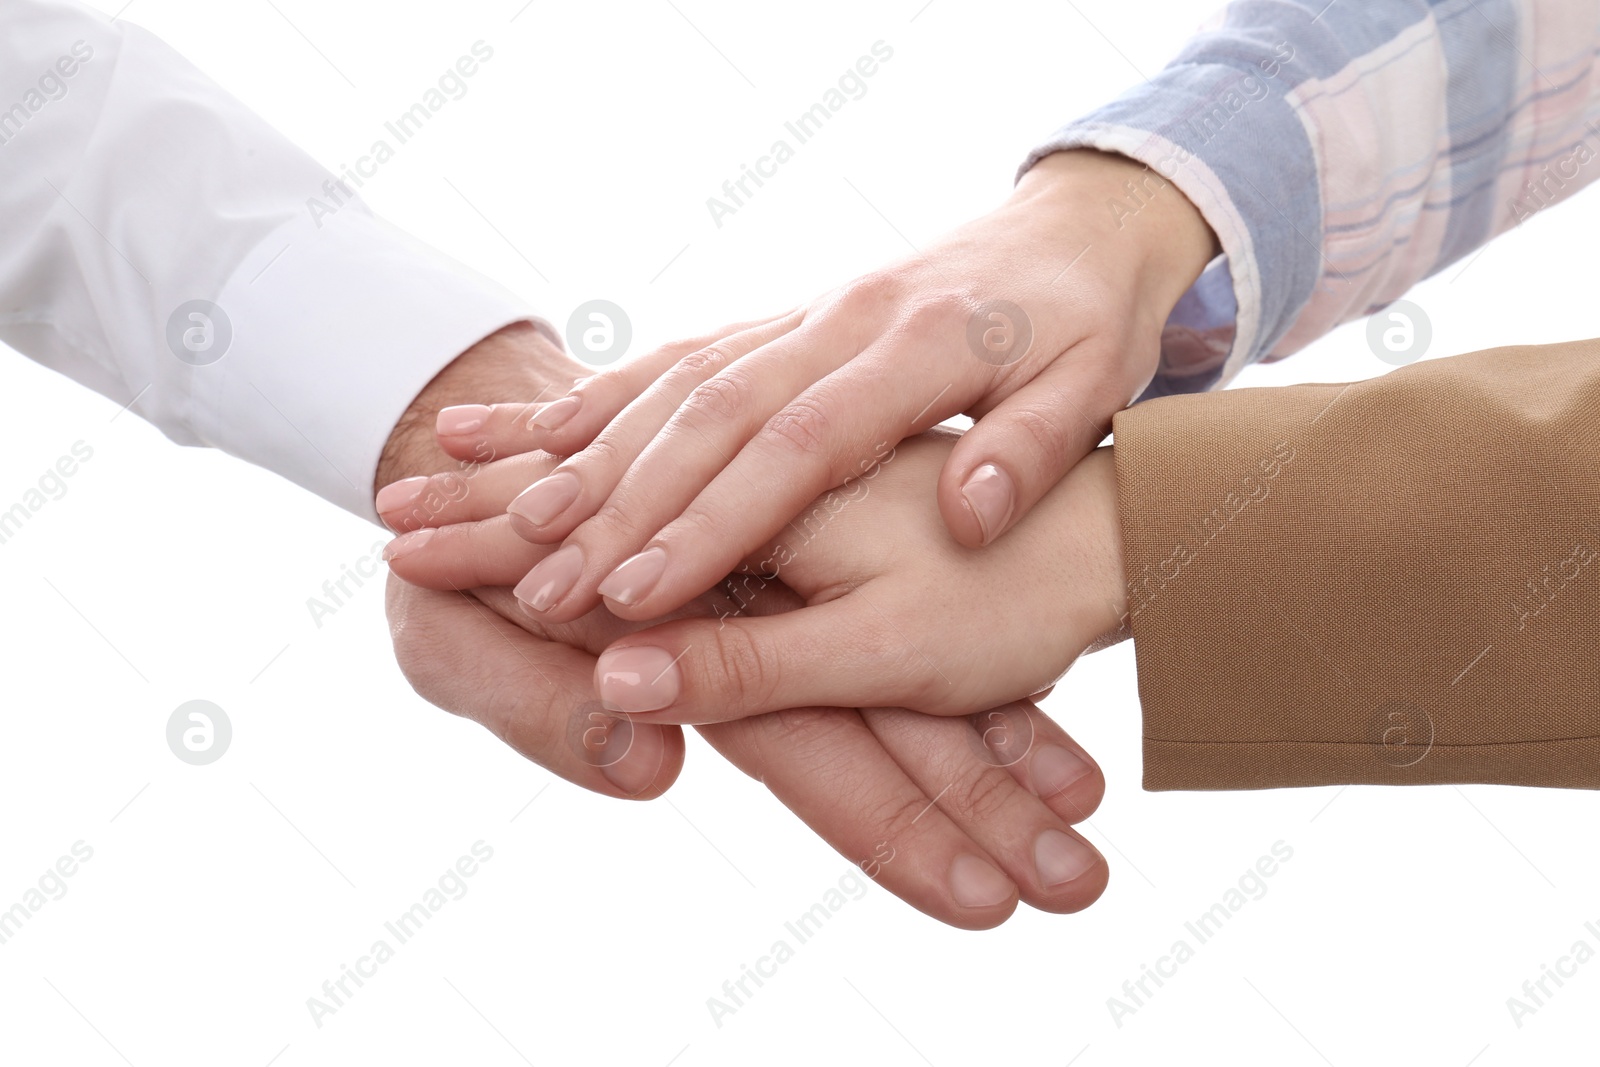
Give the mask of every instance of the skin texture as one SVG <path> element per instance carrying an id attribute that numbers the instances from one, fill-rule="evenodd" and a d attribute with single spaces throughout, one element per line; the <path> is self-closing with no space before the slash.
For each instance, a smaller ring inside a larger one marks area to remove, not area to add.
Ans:
<path id="1" fill-rule="evenodd" d="M 479 722 L 523 755 L 578 785 L 617 798 L 649 799 L 668 789 L 683 766 L 684 744 L 680 728 L 611 714 L 597 707 L 593 687 L 596 653 L 638 625 L 601 610 L 559 625 L 535 619 L 507 588 L 548 551 L 518 536 L 504 510 L 507 498 L 555 465 L 552 457 L 536 454 L 489 462 L 526 446 L 526 405 L 485 408 L 480 425 L 436 439 L 433 430 L 442 407 L 470 407 L 446 419 L 455 430 L 480 418 L 474 401 L 489 397 L 558 395 L 583 371 L 533 328 L 520 325 L 490 337 L 455 361 L 415 401 L 389 441 L 378 474 L 380 512 L 393 529 L 414 533 L 448 522 L 426 539 L 463 552 L 472 573 L 427 573 L 427 543 L 394 557 L 387 606 L 398 661 L 417 692 L 441 707 Z M 1076 912 L 1100 896 L 1109 874 L 1105 861 L 1072 827 L 1093 813 L 1105 791 L 1100 769 L 1063 730 L 1025 701 L 969 718 L 937 719 L 896 709 L 794 708 L 701 729 L 711 746 L 762 784 L 838 851 L 889 890 L 938 920 L 970 930 L 1003 923 L 1020 902 L 1051 912 Z M 794 594 L 773 582 L 749 611 L 776 612 L 799 604 Z M 508 544 L 525 554 L 506 570 L 493 549 Z M 712 613 L 732 603 L 707 596 L 685 611 Z M 435 589 L 400 580 L 399 574 L 435 585 Z M 511 429 L 496 447 L 490 437 Z M 484 541 L 477 555 L 467 539 Z"/>
<path id="2" fill-rule="evenodd" d="M 511 506 L 529 521 L 524 534 L 538 543 L 575 546 L 560 593 L 537 608 L 554 622 L 589 612 L 602 598 L 630 619 L 661 616 L 706 590 L 772 537 L 811 500 L 905 439 L 963 411 L 979 421 L 952 449 L 927 489 L 952 539 L 967 548 L 995 543 L 1105 437 L 1113 414 L 1137 396 L 1156 372 L 1161 328 L 1174 304 L 1217 250 L 1214 236 L 1192 204 L 1158 176 L 1124 158 L 1079 150 L 1052 155 L 1029 172 L 1003 206 L 909 256 L 776 318 L 738 324 L 587 379 L 524 425 L 528 444 L 571 456 Z M 1146 205 L 1131 215 L 1110 205 L 1129 202 L 1128 188 L 1138 190 Z"/>

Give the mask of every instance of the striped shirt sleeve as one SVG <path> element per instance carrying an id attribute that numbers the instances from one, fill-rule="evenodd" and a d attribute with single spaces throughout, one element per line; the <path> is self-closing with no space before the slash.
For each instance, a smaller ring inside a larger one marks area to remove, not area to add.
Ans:
<path id="1" fill-rule="evenodd" d="M 1600 1 L 1584 0 L 1237 0 L 1213 18 L 1159 75 L 1056 133 L 1031 153 L 1022 170 L 1056 150 L 1090 148 L 1122 154 L 1143 162 L 1192 200 L 1216 233 L 1223 251 L 1178 303 L 1165 326 L 1161 368 L 1145 396 L 1198 391 L 1222 385 L 1249 363 L 1286 357 L 1338 325 L 1386 307 L 1407 289 L 1600 176 L 1600 81 L 1594 65 L 1600 37 Z M 1132 213 L 1139 205 L 1112 203 L 1109 210 Z"/>

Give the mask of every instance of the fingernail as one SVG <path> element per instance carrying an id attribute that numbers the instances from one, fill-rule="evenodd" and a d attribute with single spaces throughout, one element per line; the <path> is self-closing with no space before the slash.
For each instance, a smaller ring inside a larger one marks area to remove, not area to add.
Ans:
<path id="1" fill-rule="evenodd" d="M 625 561 L 613 570 L 598 587 L 599 593 L 604 597 L 626 606 L 631 606 L 650 594 L 658 583 L 664 571 L 667 560 L 665 550 L 658 546 L 649 548 Z"/>
<path id="2" fill-rule="evenodd" d="M 435 528 L 427 527 L 399 536 L 389 543 L 382 551 L 382 560 L 391 561 L 408 555 L 423 547 L 435 535 Z"/>
<path id="3" fill-rule="evenodd" d="M 598 691 L 601 702 L 608 709 L 631 714 L 655 711 L 668 707 L 677 700 L 681 687 L 681 678 L 675 659 L 663 649 L 649 646 L 635 646 L 610 650 L 600 656 L 597 665 Z"/>
<path id="4" fill-rule="evenodd" d="M 518 516 L 537 526 L 545 525 L 573 503 L 580 491 L 580 481 L 575 474 L 563 471 L 551 475 L 535 483 L 515 498 L 507 507 L 507 512 Z"/>
<path id="5" fill-rule="evenodd" d="M 468 434 L 479 429 L 485 425 L 491 412 L 489 407 L 482 405 L 463 405 L 443 408 L 438 414 L 436 421 L 436 433 L 441 436 L 451 436 Z"/>
<path id="6" fill-rule="evenodd" d="M 1037 836 L 1034 849 L 1036 869 L 1043 885 L 1052 887 L 1066 883 L 1080 876 L 1094 865 L 1097 856 L 1089 846 L 1059 830 L 1047 829 Z"/>
<path id="7" fill-rule="evenodd" d="M 983 464 L 971 473 L 961 490 L 963 497 L 979 522 L 983 544 L 987 545 L 1003 530 L 1012 513 L 1015 495 L 1009 476 L 994 464 Z"/>
<path id="8" fill-rule="evenodd" d="M 1061 746 L 1050 745 L 1038 749 L 1030 759 L 1030 775 L 1036 794 L 1041 797 L 1051 797 L 1063 791 L 1092 771 L 1090 765 L 1075 753 Z"/>
<path id="9" fill-rule="evenodd" d="M 949 874 L 949 882 L 952 896 L 960 906 L 971 908 L 991 907 L 1009 900 L 1015 890 L 1011 881 L 993 866 L 973 855 L 963 853 L 953 861 Z"/>
<path id="10" fill-rule="evenodd" d="M 420 496 L 429 479 L 424 476 L 415 476 L 400 480 L 385 486 L 378 491 L 375 498 L 375 509 L 381 513 L 405 508 Z"/>
<path id="11" fill-rule="evenodd" d="M 531 610 L 542 613 L 567 594 L 576 582 L 583 569 L 583 555 L 580 546 L 572 545 L 560 549 L 536 565 L 513 590 L 515 596 Z"/>
<path id="12" fill-rule="evenodd" d="M 574 416 L 581 405 L 581 396 L 568 396 L 545 405 L 532 418 L 529 424 L 530 428 L 538 428 L 552 431 L 558 429 L 565 424 Z"/>

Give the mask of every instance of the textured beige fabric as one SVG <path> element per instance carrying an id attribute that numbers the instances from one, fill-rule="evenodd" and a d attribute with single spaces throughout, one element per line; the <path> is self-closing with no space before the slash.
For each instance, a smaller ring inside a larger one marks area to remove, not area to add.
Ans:
<path id="1" fill-rule="evenodd" d="M 1114 425 L 1129 594 L 1143 714 L 1146 789 L 1236 789 L 1340 783 L 1485 782 L 1596 788 L 1600 776 L 1600 339 L 1558 345 L 1499 349 L 1417 364 L 1362 383 L 1240 390 L 1154 400 L 1118 414 Z"/>

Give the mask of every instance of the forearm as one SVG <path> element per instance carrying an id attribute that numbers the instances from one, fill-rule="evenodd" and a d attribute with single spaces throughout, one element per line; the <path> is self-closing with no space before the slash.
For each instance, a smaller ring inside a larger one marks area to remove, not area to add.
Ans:
<path id="1" fill-rule="evenodd" d="M 0 341 L 133 409 L 179 443 L 209 445 L 265 467 L 354 512 L 372 516 L 370 486 L 385 437 L 409 401 L 447 361 L 490 332 L 531 315 L 522 301 L 373 216 L 348 187 L 179 54 L 139 27 L 63 0 L 16 0 L 0 7 L 0 67 L 16 77 L 0 104 Z"/>
<path id="2" fill-rule="evenodd" d="M 1593 442 L 1600 438 L 1600 340 L 1499 350 L 1419 363 L 1363 383 L 1240 390 L 1151 401 L 1117 415 L 1115 430 L 1129 603 L 1143 705 L 1147 788 L 1251 788 L 1313 784 L 1478 782 L 1600 788 L 1600 697 L 1593 666 L 1600 658 L 1600 491 Z"/>
<path id="3" fill-rule="evenodd" d="M 1164 336 L 1162 368 L 1150 395 L 1211 389 L 1254 361 L 1288 355 L 1344 321 L 1364 316 L 1524 218 L 1594 180 L 1600 140 L 1592 121 L 1600 111 L 1600 83 L 1591 76 L 1600 14 L 1593 3 L 1523 0 L 1456 11 L 1410 0 L 1375 7 L 1297 0 L 1276 4 L 1236 3 L 1222 13 L 1152 80 L 1054 134 L 1029 157 L 1028 166 L 1052 152 L 1085 147 L 1121 153 L 1148 165 L 1155 181 L 1169 180 L 1195 203 L 1218 235 L 1223 254 L 1179 304 Z M 1119 201 L 1117 212 L 1138 214 L 1143 197 L 1136 192 Z"/>

